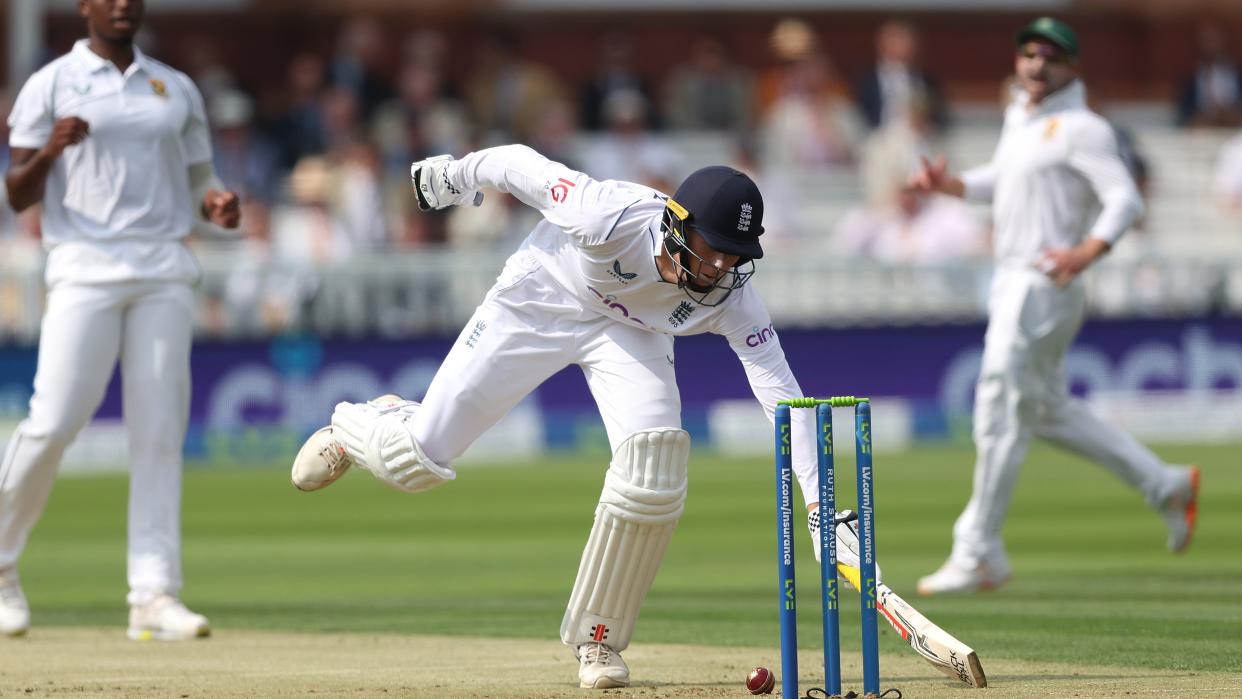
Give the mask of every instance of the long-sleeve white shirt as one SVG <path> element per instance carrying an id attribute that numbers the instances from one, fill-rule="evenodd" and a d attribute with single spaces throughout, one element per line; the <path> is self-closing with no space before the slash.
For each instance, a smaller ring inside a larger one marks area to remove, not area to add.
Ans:
<path id="1" fill-rule="evenodd" d="M 659 228 L 667 196 L 645 186 L 614 180 L 599 181 L 547 159 L 530 148 L 514 145 L 478 151 L 450 164 L 448 177 L 462 192 L 487 187 L 510 193 L 545 216 L 524 241 L 522 249 L 534 255 L 555 280 L 584 306 L 616 321 L 667 335 L 691 335 L 709 332 L 724 336 L 742 364 L 753 392 L 772 421 L 777 401 L 804 395 L 790 369 L 765 306 L 753 284 L 737 289 L 721 304 L 707 307 L 693 302 L 678 285 L 663 280 L 655 263 L 664 240 Z M 793 418 L 794 468 L 805 498 L 814 503 L 818 490 L 813 417 L 810 410 L 796 410 Z"/>
<path id="2" fill-rule="evenodd" d="M 1072 247 L 1088 236 L 1114 244 L 1144 211 L 1137 189 L 1120 156 L 1113 128 L 1102 118 L 1088 109 L 1082 82 L 1076 80 L 1029 109 L 1029 95 L 1019 90 L 1006 112 L 1002 134 L 991 162 L 967 171 L 962 176 L 966 199 L 993 203 L 994 253 L 997 264 L 1029 266 L 1037 262 L 1046 249 Z"/>

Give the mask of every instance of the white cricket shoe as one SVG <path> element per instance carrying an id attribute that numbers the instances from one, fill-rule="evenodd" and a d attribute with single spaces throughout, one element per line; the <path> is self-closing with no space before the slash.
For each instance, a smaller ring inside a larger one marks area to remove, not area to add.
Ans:
<path id="1" fill-rule="evenodd" d="M 133 640 L 186 640 L 209 637 L 210 627 L 207 619 L 202 615 L 192 612 L 177 598 L 169 595 L 160 595 L 147 604 L 131 606 L 129 620 L 128 637 Z"/>
<path id="2" fill-rule="evenodd" d="M 315 491 L 326 487 L 341 477 L 353 463 L 342 445 L 333 436 L 333 427 L 325 426 L 313 433 L 304 443 L 295 457 L 291 471 L 291 481 L 296 488 L 303 491 Z"/>
<path id="3" fill-rule="evenodd" d="M 0 572 L 0 635 L 15 637 L 24 635 L 29 628 L 30 618 L 29 606 L 20 585 L 19 579 L 15 570 Z"/>
<path id="4" fill-rule="evenodd" d="M 1165 501 L 1159 510 L 1168 530 L 1167 546 L 1172 553 L 1181 553 L 1189 546 L 1195 527 L 1197 515 L 1197 503 L 1200 479 L 1200 469 L 1193 465 L 1181 470 L 1179 476 L 1182 482 L 1177 492 Z"/>
<path id="5" fill-rule="evenodd" d="M 959 562 L 951 556 L 937 571 L 920 579 L 917 585 L 918 593 L 923 596 L 946 594 L 962 594 L 995 589 L 1009 580 L 1012 575 L 1012 570 L 1005 556 L 1001 554 L 972 566 Z"/>
<path id="6" fill-rule="evenodd" d="M 333 429 L 330 424 L 314 432 L 303 444 L 295 458 L 291 471 L 291 480 L 294 486 L 303 491 L 315 491 L 326 487 L 340 478 L 354 462 L 339 441 L 333 437 Z M 405 402 L 401 397 L 394 394 L 384 394 L 368 402 L 378 407 Z"/>
<path id="7" fill-rule="evenodd" d="M 581 688 L 601 689 L 627 687 L 630 683 L 629 669 L 619 653 L 606 644 L 595 642 L 588 642 L 577 646 L 576 654 L 580 662 L 579 675 Z"/>

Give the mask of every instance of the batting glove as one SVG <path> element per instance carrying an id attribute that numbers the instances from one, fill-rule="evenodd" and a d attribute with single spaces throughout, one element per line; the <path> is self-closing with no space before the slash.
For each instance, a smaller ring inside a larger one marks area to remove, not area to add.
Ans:
<path id="1" fill-rule="evenodd" d="M 808 511 L 807 523 L 811 538 L 814 554 L 817 562 L 821 562 L 820 529 L 820 513 L 817 507 L 816 509 Z M 835 522 L 839 524 L 852 518 L 856 518 L 856 514 L 849 510 L 841 510 L 836 513 Z"/>
<path id="2" fill-rule="evenodd" d="M 856 512 L 847 509 L 836 512 L 835 521 L 836 547 L 838 563 L 855 568 L 859 567 L 858 544 L 858 516 Z M 818 508 L 808 512 L 808 527 L 811 537 L 814 554 L 817 562 L 821 562 L 820 531 L 820 515 Z M 877 563 L 877 577 L 879 577 L 879 567 Z"/>
<path id="3" fill-rule="evenodd" d="M 838 564 L 860 569 L 858 525 L 858 516 L 856 512 L 849 510 L 843 510 L 837 513 L 837 523 L 836 528 Z M 877 561 L 876 566 L 876 581 L 882 579 L 881 569 Z"/>
<path id="4" fill-rule="evenodd" d="M 411 166 L 411 178 L 419 209 L 423 211 L 443 209 L 452 206 L 472 202 L 472 206 L 479 206 L 484 198 L 481 191 L 466 191 L 453 184 L 449 176 L 448 169 L 454 158 L 450 155 L 441 155 L 414 162 Z"/>

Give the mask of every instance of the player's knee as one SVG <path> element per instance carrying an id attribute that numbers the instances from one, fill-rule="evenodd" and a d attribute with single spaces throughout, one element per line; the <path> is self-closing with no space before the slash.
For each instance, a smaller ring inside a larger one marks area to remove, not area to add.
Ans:
<path id="1" fill-rule="evenodd" d="M 1029 426 L 1042 421 L 1049 411 L 1048 400 L 1048 395 L 1043 386 L 1036 382 L 1027 380 L 1017 383 L 1013 390 L 1015 405 L 1014 410 L 1018 419 Z"/>
<path id="2" fill-rule="evenodd" d="M 989 374 L 981 374 L 976 384 L 974 400 L 974 409 L 976 423 L 983 421 L 989 416 L 1000 413 L 1003 409 L 1007 394 L 1010 387 L 1002 374 Z"/>
<path id="3" fill-rule="evenodd" d="M 1029 424 L 1039 416 L 1041 395 L 1037 388 L 1024 383 L 1017 374 L 1005 371 L 981 373 L 976 389 L 973 422 L 973 435 L 976 441 L 1008 434 L 1020 424 Z"/>
<path id="4" fill-rule="evenodd" d="M 613 456 L 601 496 L 601 506 L 611 509 L 620 517 L 631 521 L 658 522 L 675 521 L 680 518 L 685 502 L 688 479 L 689 435 L 683 430 L 676 428 L 658 428 L 634 433 L 619 446 Z"/>
<path id="5" fill-rule="evenodd" d="M 64 449 L 73 441 L 84 426 L 84 422 L 76 421 L 65 415 L 51 416 L 36 413 L 32 411 L 30 417 L 22 423 L 21 428 L 22 433 L 25 438 L 41 442 L 54 449 Z"/>

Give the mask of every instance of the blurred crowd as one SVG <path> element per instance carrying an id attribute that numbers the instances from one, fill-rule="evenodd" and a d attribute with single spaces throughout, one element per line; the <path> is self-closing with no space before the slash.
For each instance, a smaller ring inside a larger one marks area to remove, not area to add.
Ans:
<path id="1" fill-rule="evenodd" d="M 936 78 L 924 69 L 916 27 L 897 20 L 879 26 L 870 67 L 855 76 L 841 75 L 813 25 L 790 17 L 771 27 L 764 65 L 742 65 L 721 41 L 707 34 L 686 42 L 684 60 L 655 76 L 638 70 L 633 37 L 619 31 L 599 38 L 592 74 L 573 85 L 530 57 L 518 35 L 494 29 L 473 41 L 467 66 L 434 29 L 394 37 L 379 21 L 359 16 L 343 24 L 331 53 L 290 55 L 279 85 L 245 86 L 226 66 L 209 37 L 189 37 L 176 66 L 194 78 L 205 98 L 214 136 L 215 164 L 224 184 L 244 197 L 242 242 L 195 241 L 205 253 L 226 250 L 237 260 L 228 283 L 210 290 L 205 326 L 243 322 L 273 329 L 288 325 L 301 300 L 314 293 L 313 277 L 287 272 L 343 262 L 354 255 L 425 249 L 512 248 L 538 216 L 508 197 L 488 196 L 481 207 L 418 215 L 409 192 L 409 163 L 423 157 L 518 141 L 597 178 L 638 181 L 669 193 L 702 159 L 727 162 L 756 176 L 768 199 L 768 246 L 779 253 L 812 243 L 818 252 L 903 264 L 932 264 L 988 254 L 987 218 L 959 201 L 914 195 L 904 185 L 918 158 L 940 153 L 951 116 Z M 1242 78 L 1221 32 L 1206 29 L 1201 37 L 1202 59 L 1180 92 L 1176 119 L 1188 128 L 1242 126 Z M 37 216 L 0 207 L 0 266 L 39 257 Z M 1242 212 L 1242 133 L 1221 152 L 1215 187 L 1222 206 Z M 1130 138 L 1123 138 L 1137 180 L 1146 181 L 1146 166 Z M 827 202 L 840 209 L 828 227 L 816 207 Z M 0 124 L 0 167 L 7 168 L 7 126 Z M 709 153 L 688 152 L 703 134 L 712 134 Z M 0 271 L 0 324 L 5 312 L 4 274 Z M 7 114 L 12 95 L 0 90 L 0 108 Z"/>

